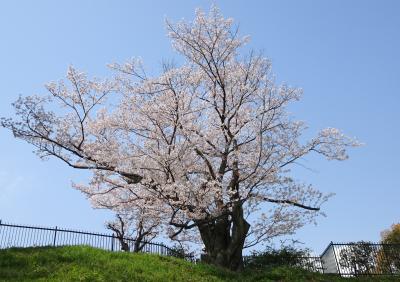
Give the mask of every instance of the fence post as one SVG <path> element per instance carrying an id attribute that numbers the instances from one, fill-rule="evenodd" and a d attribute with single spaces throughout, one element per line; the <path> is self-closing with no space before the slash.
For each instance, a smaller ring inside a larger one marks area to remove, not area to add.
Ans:
<path id="1" fill-rule="evenodd" d="M 57 245 L 56 244 L 57 229 L 57 227 L 56 225 L 54 232 L 53 246 Z"/>
<path id="2" fill-rule="evenodd" d="M 114 234 L 112 234 L 111 243 L 111 251 L 114 251 Z"/>
<path id="3" fill-rule="evenodd" d="M 161 243 L 161 255 L 166 255 L 166 248 L 164 244 L 165 243 Z"/>

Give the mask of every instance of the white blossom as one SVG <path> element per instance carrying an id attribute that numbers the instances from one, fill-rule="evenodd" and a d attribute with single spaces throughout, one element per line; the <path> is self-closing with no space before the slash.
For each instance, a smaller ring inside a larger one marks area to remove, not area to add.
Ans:
<path id="1" fill-rule="evenodd" d="M 338 129 L 328 128 L 321 131 L 316 137 L 305 143 L 300 142 L 306 124 L 295 120 L 286 109 L 289 104 L 300 99 L 302 90 L 285 85 L 276 85 L 269 60 L 254 52 L 244 56 L 241 47 L 250 40 L 240 36 L 231 19 L 225 19 L 215 6 L 208 15 L 198 10 L 192 24 L 184 21 L 174 24 L 167 20 L 167 30 L 174 49 L 187 60 L 182 66 L 165 65 L 160 76 L 150 77 L 145 73 L 142 60 L 134 59 L 124 64 L 109 65 L 116 73 L 115 77 L 102 81 L 91 78 L 71 66 L 68 70 L 65 81 L 47 83 L 48 97 L 34 96 L 18 99 L 15 104 L 17 119 L 2 119 L 2 126 L 11 129 L 15 136 L 33 144 L 41 157 L 53 156 L 76 168 L 92 170 L 94 178 L 87 184 L 74 184 L 75 188 L 83 192 L 97 208 L 106 208 L 143 219 L 150 224 L 155 223 L 172 238 L 199 241 L 198 230 L 193 228 L 226 215 L 231 221 L 235 207 L 241 206 L 248 217 L 251 228 L 247 234 L 246 245 L 250 246 L 279 235 L 290 234 L 322 213 L 319 209 L 328 197 L 309 185 L 296 182 L 290 175 L 290 167 L 306 155 L 313 152 L 320 154 L 331 160 L 343 160 L 347 158 L 346 149 L 350 146 L 359 146 L 358 142 L 342 134 Z M 59 111 L 51 111 L 57 104 L 62 106 Z"/>

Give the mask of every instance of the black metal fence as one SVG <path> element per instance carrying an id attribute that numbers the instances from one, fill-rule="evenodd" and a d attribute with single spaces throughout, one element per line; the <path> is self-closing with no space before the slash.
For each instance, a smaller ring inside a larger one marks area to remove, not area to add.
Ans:
<path id="1" fill-rule="evenodd" d="M 400 279 L 400 244 L 379 244 L 366 242 L 348 243 L 335 243 L 331 242 L 321 256 L 313 256 L 289 257 L 289 259 L 283 259 L 280 257 L 264 260 L 257 262 L 257 257 L 250 256 L 244 257 L 245 265 L 253 264 L 259 267 L 264 267 L 270 265 L 284 265 L 300 267 L 309 271 L 325 274 L 334 274 L 345 277 L 368 276 L 386 275 L 387 276 L 398 276 Z"/>
<path id="2" fill-rule="evenodd" d="M 302 268 L 312 272 L 324 273 L 322 261 L 320 257 L 316 256 L 312 256 L 290 257 L 289 259 L 280 257 L 274 258 L 273 257 L 266 260 L 258 260 L 256 256 L 243 256 L 244 264 L 245 268 L 250 267 L 262 268 L 272 266 L 279 266 L 283 265 Z"/>
<path id="3" fill-rule="evenodd" d="M 361 242 L 357 243 L 335 243 L 331 242 L 320 257 L 302 257 L 297 260 L 296 266 L 315 272 L 336 274 L 347 277 L 357 276 L 380 275 L 400 275 L 400 244 L 378 244 Z M 111 251 L 121 251 L 121 243 L 115 235 L 111 234 L 96 233 L 65 229 L 57 227 L 53 228 L 19 225 L 4 223 L 0 219 L 0 249 L 16 247 L 57 246 L 80 245 L 86 245 Z M 182 253 L 160 243 L 147 242 L 141 252 L 178 257 L 182 257 Z M 124 242 L 128 243 L 130 251 L 134 249 L 135 240 L 130 238 L 124 238 Z M 186 260 L 194 261 L 194 256 L 183 256 Z"/>
<path id="4" fill-rule="evenodd" d="M 335 273 L 345 277 L 360 276 L 383 275 L 400 275 L 400 244 L 379 244 L 362 242 L 356 243 L 349 243 L 345 244 L 341 243 L 335 243 L 331 242 L 321 256 L 321 260 L 324 272 L 325 273 Z"/>
<path id="5" fill-rule="evenodd" d="M 115 235 L 88 232 L 59 228 L 57 227 L 53 228 L 19 225 L 4 223 L 0 219 L 0 249 L 16 247 L 57 246 L 80 245 L 86 245 L 111 251 L 121 251 L 121 244 Z M 180 253 L 161 243 L 147 242 L 141 251 L 142 252 L 169 256 L 182 257 Z M 132 251 L 136 240 L 130 238 L 124 238 L 124 240 L 129 246 Z M 193 257 L 184 257 L 188 260 L 193 260 Z"/>

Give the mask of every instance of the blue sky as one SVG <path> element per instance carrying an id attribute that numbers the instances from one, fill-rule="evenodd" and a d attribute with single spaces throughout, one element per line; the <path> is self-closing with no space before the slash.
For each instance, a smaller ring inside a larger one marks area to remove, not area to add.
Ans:
<path id="1" fill-rule="evenodd" d="M 322 191 L 337 193 L 324 207 L 327 217 L 318 219 L 318 226 L 310 225 L 298 231 L 294 237 L 319 254 L 330 241 L 379 240 L 381 231 L 400 220 L 398 205 L 400 194 L 398 180 L 400 101 L 399 85 L 400 77 L 400 2 L 396 1 L 279 1 L 51 1 L 1 1 L 0 7 L 0 116 L 11 116 L 13 112 L 10 104 L 20 95 L 45 93 L 43 83 L 63 78 L 70 63 L 96 77 L 108 74 L 106 63 L 121 62 L 135 56 L 141 56 L 148 68 L 157 70 L 162 60 L 177 57 L 170 47 L 164 27 L 165 16 L 173 20 L 193 18 L 195 8 L 208 9 L 215 2 L 225 16 L 233 17 L 240 25 L 242 34 L 251 34 L 251 47 L 262 51 L 271 59 L 276 79 L 304 89 L 304 98 L 291 108 L 292 114 L 308 123 L 310 136 L 326 126 L 337 127 L 367 144 L 351 151 L 349 160 L 344 162 L 327 161 L 315 156 L 308 157 L 302 162 L 311 169 L 298 168 L 293 172 L 297 178 L 313 184 Z M 89 175 L 68 168 L 56 160 L 42 161 L 33 154 L 31 146 L 13 138 L 10 132 L 0 129 L 0 220 L 16 223 L 67 227 L 95 231 L 104 231 L 103 221 L 111 215 L 105 211 L 93 210 L 83 195 L 71 188 L 71 181 L 85 181 Z"/>

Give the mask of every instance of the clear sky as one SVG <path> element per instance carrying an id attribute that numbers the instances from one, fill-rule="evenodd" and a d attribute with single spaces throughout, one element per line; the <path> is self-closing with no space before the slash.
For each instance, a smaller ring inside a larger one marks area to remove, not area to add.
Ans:
<path id="1" fill-rule="evenodd" d="M 400 220 L 399 202 L 400 198 L 399 180 L 400 98 L 400 1 L 249 1 L 214 1 L 225 16 L 233 17 L 240 24 L 242 33 L 251 35 L 251 47 L 263 50 L 272 61 L 276 79 L 304 89 L 304 98 L 290 109 L 294 115 L 308 123 L 310 136 L 326 126 L 336 127 L 367 144 L 363 147 L 351 150 L 349 160 L 344 162 L 325 161 L 313 155 L 302 161 L 309 169 L 297 168 L 294 173 L 297 178 L 312 183 L 322 191 L 337 193 L 323 208 L 328 217 L 318 219 L 318 226 L 310 225 L 303 228 L 293 236 L 319 254 L 330 241 L 379 240 L 381 231 Z M 174 20 L 193 18 L 195 8 L 208 9 L 213 2 L 209 1 L 0 1 L 0 117 L 13 115 L 11 104 L 20 95 L 44 93 L 44 83 L 64 77 L 68 65 L 72 64 L 91 75 L 102 76 L 108 72 L 105 64 L 122 61 L 140 55 L 149 69 L 158 69 L 162 60 L 177 57 L 170 47 L 164 27 L 165 16 Z M 74 228 L 92 231 L 104 231 L 103 221 L 111 215 L 105 211 L 93 210 L 82 194 L 71 188 L 71 181 L 84 181 L 87 177 L 86 173 L 68 168 L 56 160 L 42 161 L 32 153 L 33 147 L 13 138 L 10 132 L 0 128 L 0 220 L 16 223 Z"/>

